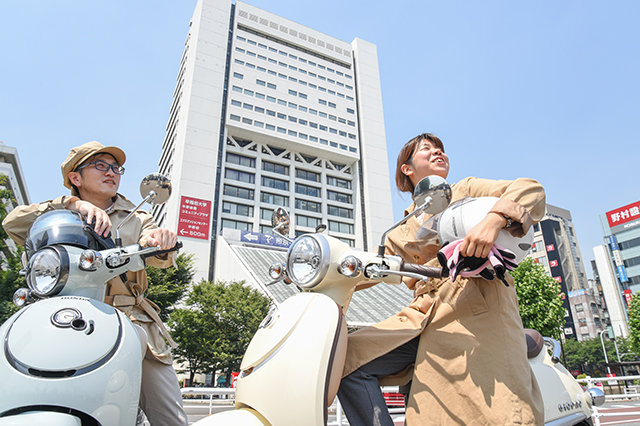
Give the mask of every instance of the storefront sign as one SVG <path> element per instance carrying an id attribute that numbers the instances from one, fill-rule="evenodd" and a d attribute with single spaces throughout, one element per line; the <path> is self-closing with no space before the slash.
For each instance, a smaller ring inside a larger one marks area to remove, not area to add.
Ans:
<path id="1" fill-rule="evenodd" d="M 609 226 L 611 229 L 621 226 L 618 230 L 626 229 L 640 225 L 640 201 L 636 202 L 614 210 L 607 212 L 606 214 Z"/>

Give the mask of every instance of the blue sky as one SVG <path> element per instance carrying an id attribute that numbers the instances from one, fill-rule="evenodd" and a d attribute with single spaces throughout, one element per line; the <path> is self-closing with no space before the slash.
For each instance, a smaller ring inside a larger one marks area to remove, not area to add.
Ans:
<path id="1" fill-rule="evenodd" d="M 253 0 L 248 3 L 351 43 L 355 36 L 377 44 L 391 177 L 399 148 L 414 135 L 427 131 L 440 135 L 451 159 L 450 182 L 469 176 L 509 179 L 528 176 L 539 180 L 546 187 L 548 203 L 571 211 L 589 277 L 593 246 L 603 243 L 598 215 L 639 200 L 638 186 L 640 87 L 639 25 L 640 1 L 431 1 L 339 1 L 307 2 L 287 0 Z M 64 194 L 59 166 L 71 147 L 92 140 L 124 147 L 128 154 L 127 171 L 121 190 L 135 201 L 140 199 L 137 186 L 143 175 L 156 170 L 184 42 L 196 1 L 89 1 L 11 0 L 0 3 L 0 141 L 18 148 L 33 203 Z M 398 220 L 411 198 L 399 195 L 392 186 L 394 215 Z"/>

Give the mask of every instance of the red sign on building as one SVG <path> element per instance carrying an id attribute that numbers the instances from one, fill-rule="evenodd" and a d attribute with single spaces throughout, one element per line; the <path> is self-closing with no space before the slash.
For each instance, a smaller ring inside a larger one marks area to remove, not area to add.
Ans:
<path id="1" fill-rule="evenodd" d="M 606 214 L 610 229 L 611 228 L 629 222 L 640 219 L 640 201 L 636 202 L 617 209 L 607 212 Z"/>
<path id="2" fill-rule="evenodd" d="M 554 245 L 552 244 L 546 246 L 546 250 L 549 252 L 550 251 L 554 251 L 555 249 Z"/>
<path id="3" fill-rule="evenodd" d="M 558 266 L 558 261 L 556 260 L 551 260 L 550 263 L 550 267 L 554 267 Z"/>
<path id="4" fill-rule="evenodd" d="M 627 306 L 630 306 L 632 299 L 632 291 L 628 289 L 626 289 L 625 291 L 624 289 L 624 294 L 627 304 Z"/>
<path id="5" fill-rule="evenodd" d="M 180 209 L 177 234 L 179 238 L 184 237 L 203 239 L 208 239 L 210 226 L 211 202 L 209 201 L 183 196 L 181 196 Z"/>

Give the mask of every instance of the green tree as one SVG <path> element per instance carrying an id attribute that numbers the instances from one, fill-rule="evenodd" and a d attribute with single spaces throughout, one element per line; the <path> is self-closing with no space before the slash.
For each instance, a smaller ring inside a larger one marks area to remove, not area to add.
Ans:
<path id="1" fill-rule="evenodd" d="M 537 330 L 543 335 L 559 339 L 564 322 L 565 311 L 561 297 L 561 287 L 553 278 L 547 275 L 543 267 L 531 258 L 525 258 L 511 274 L 514 278 L 516 290 L 519 301 L 520 314 L 525 328 L 532 328 Z"/>
<path id="2" fill-rule="evenodd" d="M 20 260 L 23 249 L 19 246 L 15 251 L 6 243 L 10 239 L 4 228 L 0 225 L 0 261 L 1 265 L 0 276 L 0 325 L 19 309 L 12 302 L 13 293 L 19 288 L 25 286 L 25 278 L 18 273 L 23 268 Z M 9 205 L 17 203 L 12 191 L 6 188 L 8 176 L 4 175 L 0 175 L 0 210 L 0 223 L 6 216 Z"/>
<path id="3" fill-rule="evenodd" d="M 146 297 L 148 298 L 160 307 L 160 318 L 165 322 L 167 321 L 171 312 L 174 308 L 175 303 L 183 298 L 192 280 L 195 273 L 194 258 L 193 254 L 182 253 L 177 256 L 176 263 L 177 268 L 172 267 L 165 269 L 149 266 L 146 267 L 149 284 Z"/>
<path id="4" fill-rule="evenodd" d="M 216 371 L 223 371 L 229 379 L 231 372 L 239 370 L 241 360 L 249 342 L 257 330 L 258 326 L 267 313 L 271 304 L 271 300 L 259 292 L 245 285 L 244 281 L 238 282 L 208 282 L 203 280 L 192 288 L 186 299 L 187 308 L 176 309 L 170 314 L 169 325 L 172 330 L 172 336 L 179 346 L 173 351 L 176 359 L 186 365 L 190 375 L 189 383 L 193 383 L 193 378 L 196 373 L 212 373 Z"/>
<path id="5" fill-rule="evenodd" d="M 636 353 L 640 355 L 640 293 L 635 293 L 632 297 L 631 301 L 629 305 L 629 324 L 628 322 L 629 330 L 629 340 L 631 351 Z"/>

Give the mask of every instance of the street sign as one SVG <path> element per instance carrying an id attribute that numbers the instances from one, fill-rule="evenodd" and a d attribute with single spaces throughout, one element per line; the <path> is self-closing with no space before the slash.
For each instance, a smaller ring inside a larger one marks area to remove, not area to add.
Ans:
<path id="1" fill-rule="evenodd" d="M 201 239 L 208 239 L 210 226 L 211 201 L 183 196 L 181 198 L 177 233 L 179 238 L 187 237 Z"/>

